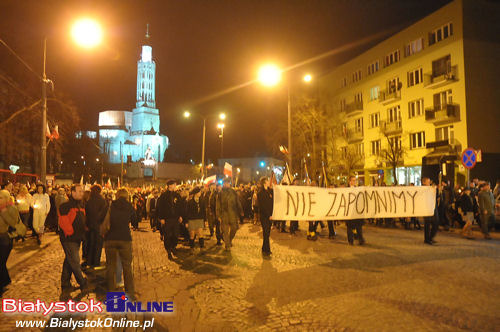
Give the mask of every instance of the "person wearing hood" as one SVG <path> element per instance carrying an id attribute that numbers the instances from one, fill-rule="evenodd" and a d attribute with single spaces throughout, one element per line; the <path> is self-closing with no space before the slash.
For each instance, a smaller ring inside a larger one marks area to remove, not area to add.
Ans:
<path id="1" fill-rule="evenodd" d="M 109 214 L 110 227 L 104 238 L 105 242 L 104 244 L 106 256 L 106 266 L 107 268 L 106 275 L 108 291 L 115 291 L 116 287 L 116 277 L 117 257 L 122 262 L 125 290 L 130 300 L 135 300 L 135 291 L 132 267 L 132 239 L 129 224 L 135 219 L 135 212 L 132 205 L 128 200 L 129 196 L 128 191 L 124 188 L 120 188 L 116 194 L 116 200 L 111 203 Z"/>

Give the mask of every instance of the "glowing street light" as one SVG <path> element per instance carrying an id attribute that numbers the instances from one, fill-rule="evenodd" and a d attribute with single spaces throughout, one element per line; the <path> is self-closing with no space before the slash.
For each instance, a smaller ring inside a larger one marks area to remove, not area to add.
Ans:
<path id="1" fill-rule="evenodd" d="M 218 129 L 223 129 L 225 127 L 224 123 L 218 123 L 217 126 Z"/>
<path id="2" fill-rule="evenodd" d="M 310 74 L 306 74 L 303 78 L 304 82 L 308 83 L 312 81 L 312 76 Z"/>
<path id="3" fill-rule="evenodd" d="M 188 111 L 184 111 L 183 115 L 185 118 L 189 118 L 191 115 L 192 114 Z"/>
<path id="4" fill-rule="evenodd" d="M 270 87 L 275 85 L 278 84 L 281 79 L 281 70 L 276 65 L 272 64 L 268 64 L 263 66 L 259 69 L 258 76 L 258 80 L 265 86 L 266 86 Z"/>
<path id="5" fill-rule="evenodd" d="M 220 121 L 221 120 L 225 120 L 226 118 L 226 114 L 224 113 L 220 113 L 219 116 Z"/>
<path id="6" fill-rule="evenodd" d="M 71 32 L 72 36 L 76 43 L 85 48 L 90 48 L 94 47 L 100 43 L 102 39 L 102 31 L 100 25 L 94 20 L 88 18 L 84 18 L 79 20 L 74 23 Z"/>

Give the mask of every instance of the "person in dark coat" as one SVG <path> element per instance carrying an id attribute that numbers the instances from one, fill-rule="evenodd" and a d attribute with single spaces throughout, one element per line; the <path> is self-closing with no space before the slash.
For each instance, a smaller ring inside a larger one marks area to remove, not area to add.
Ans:
<path id="1" fill-rule="evenodd" d="M 158 217 L 160 221 L 164 236 L 164 246 L 168 255 L 168 259 L 172 260 L 175 259 L 174 253 L 178 240 L 179 228 L 179 223 L 182 223 L 183 219 L 181 215 L 179 203 L 180 199 L 179 193 L 175 192 L 176 186 L 176 181 L 170 179 L 167 183 L 167 190 L 160 197 L 158 203 Z"/>
<path id="2" fill-rule="evenodd" d="M 81 289 L 83 293 L 88 291 L 88 281 L 83 275 L 80 264 L 79 255 L 79 251 L 80 245 L 85 236 L 86 223 L 85 210 L 82 201 L 84 193 L 83 185 L 77 184 L 72 185 L 69 200 L 59 206 L 59 219 L 58 219 L 60 239 L 65 255 L 61 277 L 61 287 L 63 292 L 73 289 L 70 281 L 73 274 Z"/>
<path id="3" fill-rule="evenodd" d="M 116 268 L 118 255 L 122 265 L 125 287 L 125 291 L 131 300 L 135 300 L 135 291 L 132 267 L 132 239 L 129 225 L 135 217 L 136 213 L 128 199 L 128 191 L 124 188 L 117 190 L 116 200 L 111 203 L 110 210 L 110 228 L 105 236 L 106 268 L 107 268 L 106 275 L 108 291 L 114 291 L 116 288 Z"/>
<path id="4" fill-rule="evenodd" d="M 103 239 L 100 233 L 100 227 L 106 215 L 108 208 L 106 200 L 102 197 L 101 193 L 102 189 L 100 185 L 96 184 L 91 187 L 89 199 L 86 204 L 85 209 L 87 221 L 87 225 L 89 229 L 88 244 L 88 250 L 86 260 L 88 265 L 93 268 L 99 267 L 103 243 Z"/>
<path id="5" fill-rule="evenodd" d="M 259 207 L 260 218 L 263 231 L 263 238 L 262 253 L 265 257 L 269 257 L 271 254 L 270 243 L 269 236 L 270 238 L 271 224 L 272 224 L 270 218 L 272 216 L 273 208 L 273 192 L 269 185 L 270 185 L 270 180 L 266 177 L 262 177 L 260 180 L 261 188 L 258 193 L 257 196 Z"/>
<path id="6" fill-rule="evenodd" d="M 356 230 L 357 238 L 359 242 L 360 246 L 365 244 L 365 240 L 363 236 L 362 225 L 363 227 L 363 219 L 352 219 L 350 220 L 346 220 L 348 241 L 349 245 L 353 245 L 354 243 L 354 230 Z M 357 180 L 355 176 L 350 176 L 349 179 L 349 187 L 356 187 L 357 185 Z"/>
<path id="7" fill-rule="evenodd" d="M 200 197 L 201 195 L 200 188 L 197 187 L 192 190 L 190 194 L 190 198 L 187 203 L 188 226 L 190 238 L 190 247 L 194 250 L 195 242 L 195 237 L 198 236 L 200 248 L 204 248 L 204 238 L 202 233 L 204 225 L 204 211 L 202 202 Z"/>

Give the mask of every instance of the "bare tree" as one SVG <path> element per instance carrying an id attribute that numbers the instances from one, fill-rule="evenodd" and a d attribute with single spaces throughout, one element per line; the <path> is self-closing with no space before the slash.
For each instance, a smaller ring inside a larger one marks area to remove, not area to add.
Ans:
<path id="1" fill-rule="evenodd" d="M 402 135 L 389 135 L 381 126 L 381 132 L 387 144 L 385 149 L 382 149 L 380 154 L 383 161 L 392 169 L 393 177 L 393 183 L 398 186 L 397 172 L 396 174 L 397 167 L 403 164 L 404 155 L 406 154 L 406 150 L 403 145 L 401 139 Z"/>

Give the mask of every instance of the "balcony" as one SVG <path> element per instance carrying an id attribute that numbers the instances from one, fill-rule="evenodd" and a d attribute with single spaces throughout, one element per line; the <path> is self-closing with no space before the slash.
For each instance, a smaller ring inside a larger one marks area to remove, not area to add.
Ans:
<path id="1" fill-rule="evenodd" d="M 455 122 L 460 121 L 460 110 L 459 105 L 455 104 L 447 104 L 425 110 L 425 117 L 426 121 L 430 121 L 435 125 L 441 125 Z"/>
<path id="2" fill-rule="evenodd" d="M 424 88 L 435 89 L 441 87 L 454 82 L 458 81 L 458 66 L 456 65 L 450 67 L 446 72 L 438 75 L 432 73 L 428 73 L 424 75 Z"/>
<path id="3" fill-rule="evenodd" d="M 384 134 L 388 134 L 390 135 L 397 134 L 402 132 L 402 122 L 401 120 L 397 120 L 397 121 L 388 122 L 384 121 L 381 121 L 381 128 Z"/>
<path id="4" fill-rule="evenodd" d="M 359 130 L 352 128 L 353 129 L 348 129 L 347 134 L 347 139 L 348 143 L 352 143 L 362 141 L 364 137 L 364 135 L 363 130 Z"/>
<path id="5" fill-rule="evenodd" d="M 355 114 L 363 111 L 363 103 L 359 101 L 355 101 L 345 106 L 345 111 L 347 115 Z"/>
<path id="6" fill-rule="evenodd" d="M 384 90 L 380 92 L 379 98 L 379 102 L 383 105 L 387 105 L 394 102 L 399 101 L 401 98 L 401 90 L 396 90 L 393 89 L 389 90 Z"/>

